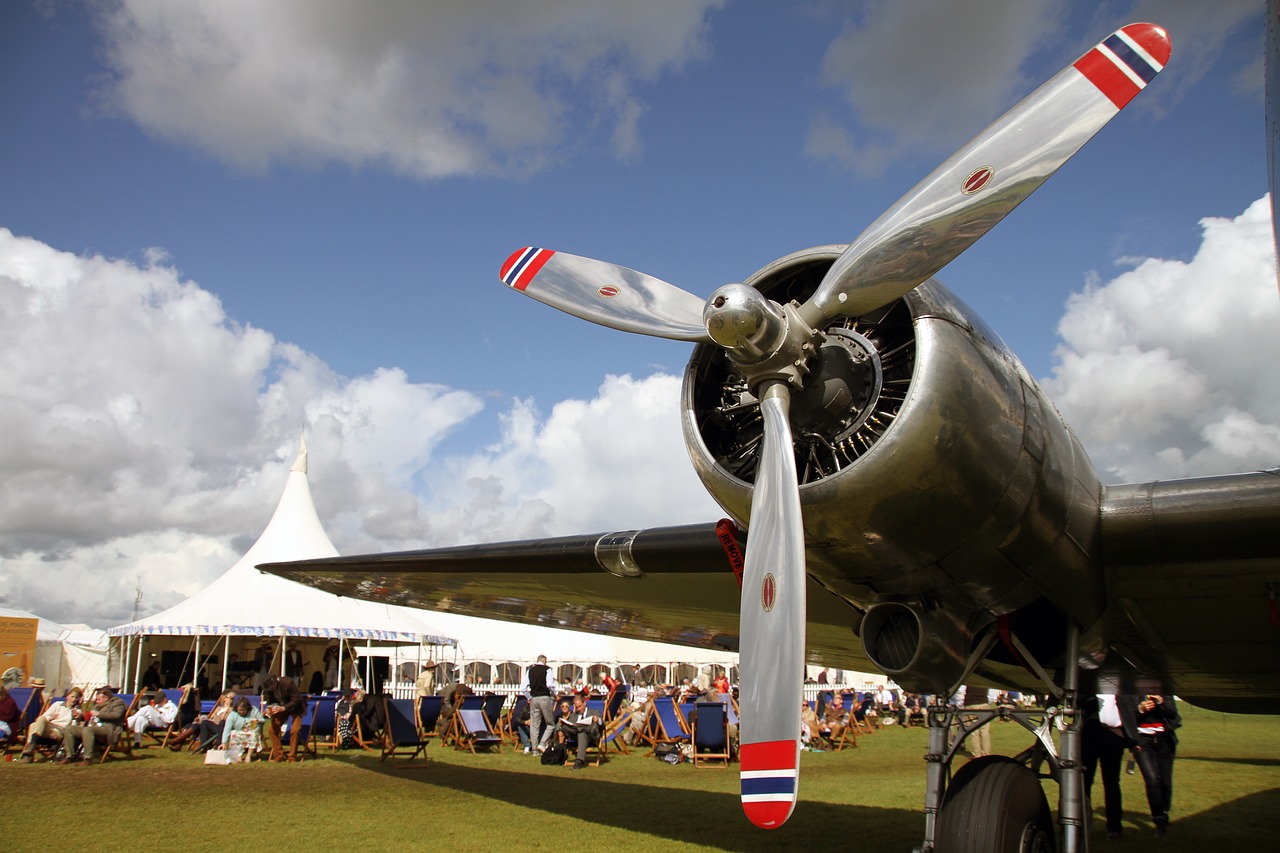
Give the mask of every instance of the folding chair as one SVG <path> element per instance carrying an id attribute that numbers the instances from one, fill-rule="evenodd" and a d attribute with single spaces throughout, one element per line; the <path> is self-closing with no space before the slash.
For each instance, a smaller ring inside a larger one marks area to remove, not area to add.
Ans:
<path id="1" fill-rule="evenodd" d="M 125 719 L 121 721 L 115 737 L 107 739 L 102 748 L 99 763 L 105 763 L 113 753 L 123 754 L 125 758 L 132 760 L 133 756 L 133 737 L 127 723 L 127 718 L 136 712 L 142 694 L 132 694 L 122 693 L 117 695 L 126 705 Z M 89 700 L 91 705 L 93 700 Z"/>
<path id="2" fill-rule="evenodd" d="M 19 709 L 19 714 L 12 728 L 10 736 L 3 741 L 3 755 L 7 755 L 12 748 L 25 744 L 26 731 L 31 721 L 42 712 L 44 707 L 43 694 L 43 689 L 39 687 L 16 687 L 9 690 L 9 694 Z"/>
<path id="3" fill-rule="evenodd" d="M 475 694 L 470 694 L 463 697 L 461 705 L 455 708 L 454 714 L 442 739 L 442 743 L 449 744 L 462 748 L 459 743 L 459 738 L 462 733 L 459 712 L 464 711 L 483 711 L 483 697 Z"/>
<path id="4" fill-rule="evenodd" d="M 711 761 L 722 761 L 724 769 L 728 767 L 731 759 L 728 732 L 728 716 L 726 706 L 720 702 L 696 702 L 691 737 L 693 748 L 693 765 L 698 767 Z"/>
<path id="5" fill-rule="evenodd" d="M 517 695 L 512 707 L 504 714 L 498 727 L 499 735 L 514 746 L 519 746 L 520 741 L 518 725 L 529 705 L 528 698 L 523 695 Z"/>
<path id="6" fill-rule="evenodd" d="M 337 727 L 336 708 L 338 700 L 336 696 L 323 695 L 315 698 L 312 715 L 310 735 L 311 750 L 313 754 L 319 749 L 337 750 L 341 745 L 337 733 Z"/>
<path id="7" fill-rule="evenodd" d="M 485 694 L 482 705 L 482 709 L 486 719 L 489 722 L 491 730 L 498 731 L 502 708 L 505 703 L 505 696 L 494 693 Z"/>
<path id="8" fill-rule="evenodd" d="M 657 727 L 652 740 L 652 747 L 648 755 L 653 755 L 659 743 L 681 743 L 690 742 L 691 736 L 679 705 L 670 697 L 657 697 L 653 700 L 653 708 L 649 720 Z"/>
<path id="9" fill-rule="evenodd" d="M 483 709 L 463 709 L 456 711 L 454 722 L 458 729 L 455 744 L 457 750 L 468 749 L 474 754 L 478 750 L 494 750 L 501 754 L 502 738 L 493 731 L 483 713 Z"/>
<path id="10" fill-rule="evenodd" d="M 411 699 L 397 699 L 389 698 L 385 700 L 384 719 L 384 742 L 380 761 L 385 761 L 388 757 L 392 758 L 392 767 L 408 767 L 420 753 L 423 758 L 423 767 L 430 763 L 424 751 L 429 742 L 423 735 L 416 720 L 417 704 Z M 404 754 L 406 750 L 411 750 L 402 764 L 397 764 L 395 759 Z M 421 697 L 425 699 L 440 697 Z"/>
<path id="11" fill-rule="evenodd" d="M 616 716 L 612 720 L 607 722 L 600 743 L 600 750 L 604 754 L 611 746 L 624 754 L 630 754 L 630 750 L 622 736 L 629 726 L 635 714 L 640 712 L 628 711 Z"/>
<path id="12" fill-rule="evenodd" d="M 164 689 L 159 691 L 165 695 L 169 702 L 173 703 L 177 711 L 172 722 L 167 727 L 148 727 L 143 734 L 160 746 L 166 746 L 170 737 L 175 736 L 182 729 L 181 714 L 181 709 L 188 699 L 191 688 L 178 688 L 176 689 Z"/>
<path id="13" fill-rule="evenodd" d="M 628 696 L 629 689 L 624 685 L 619 684 L 614 686 L 606 698 L 603 718 L 606 723 L 612 721 L 619 715 L 622 706 Z"/>
<path id="14" fill-rule="evenodd" d="M 416 722 L 420 736 L 426 741 L 437 736 L 435 730 L 442 708 L 443 698 L 436 695 L 419 697 L 415 706 Z"/>

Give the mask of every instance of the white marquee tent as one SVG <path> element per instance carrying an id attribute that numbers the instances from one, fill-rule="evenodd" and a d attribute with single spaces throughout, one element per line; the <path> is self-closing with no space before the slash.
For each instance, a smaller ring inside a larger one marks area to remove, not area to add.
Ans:
<path id="1" fill-rule="evenodd" d="M 0 607 L 0 618 L 33 618 L 38 620 L 35 657 L 29 673 L 25 673 L 25 677 L 40 677 L 45 679 L 48 686 L 56 690 L 64 690 L 72 685 L 89 685 L 106 683 L 108 671 L 108 639 L 105 632 L 82 625 L 63 625 L 26 611 Z"/>
<path id="2" fill-rule="evenodd" d="M 141 670 L 167 650 L 170 662 L 181 658 L 181 668 L 173 676 L 188 678 L 207 663 L 216 660 L 210 682 L 235 683 L 261 648 L 271 646 L 269 668 L 304 678 L 321 666 L 321 653 L 335 641 L 343 648 L 338 662 L 355 659 L 351 644 L 414 644 L 419 654 L 431 655 L 423 646 L 452 646 L 456 642 L 433 627 L 427 613 L 403 607 L 342 598 L 256 570 L 260 563 L 328 557 L 338 555 L 317 517 L 307 478 L 307 452 L 304 444 L 290 472 L 275 513 L 256 543 L 224 574 L 195 595 L 162 612 L 109 630 L 123 663 L 120 683 L 136 686 Z M 305 669 L 289 671 L 301 661 L 306 653 Z"/>

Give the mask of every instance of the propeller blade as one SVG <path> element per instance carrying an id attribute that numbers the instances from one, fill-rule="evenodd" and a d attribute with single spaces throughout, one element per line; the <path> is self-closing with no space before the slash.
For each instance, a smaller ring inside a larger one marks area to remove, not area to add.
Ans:
<path id="1" fill-rule="evenodd" d="M 670 339 L 699 342 L 711 341 L 701 320 L 705 301 L 667 282 L 618 265 L 543 248 L 525 247 L 513 253 L 501 266 L 500 277 L 505 284 L 563 312 L 597 324 L 623 331 Z"/>
<path id="2" fill-rule="evenodd" d="M 780 827 L 791 814 L 797 798 L 804 663 L 806 598 L 805 552 L 800 499 L 788 413 L 791 393 L 784 382 L 771 382 L 762 389 L 760 405 L 764 426 L 763 447 L 752 500 L 751 522 L 741 592 L 740 651 L 740 754 L 742 803 L 747 817 L 757 826 L 768 829 Z"/>
<path id="3" fill-rule="evenodd" d="M 1135 23 L 1116 31 L 1009 111 L 917 185 L 851 243 L 833 265 L 802 313 L 815 326 L 838 315 L 860 315 L 895 300 L 937 272 L 993 227 L 1065 163 L 1160 72 L 1171 55 L 1168 33 L 1151 23 Z"/>

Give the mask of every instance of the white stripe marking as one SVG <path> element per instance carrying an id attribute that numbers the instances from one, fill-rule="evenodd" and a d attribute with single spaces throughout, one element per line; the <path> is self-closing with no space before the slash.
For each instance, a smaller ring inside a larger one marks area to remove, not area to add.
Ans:
<path id="1" fill-rule="evenodd" d="M 1097 49 L 1114 65 L 1140 89 L 1145 88 L 1146 82 L 1132 71 L 1132 69 L 1109 48 L 1102 44 L 1099 44 Z"/>
<path id="2" fill-rule="evenodd" d="M 750 771 L 740 771 L 740 779 L 780 778 L 793 777 L 798 775 L 797 770 L 772 770 Z"/>
<path id="3" fill-rule="evenodd" d="M 1122 30 L 1116 32 L 1116 35 L 1123 41 L 1136 53 L 1146 61 L 1157 73 L 1163 69 L 1163 65 L 1152 57 L 1143 47 Z"/>

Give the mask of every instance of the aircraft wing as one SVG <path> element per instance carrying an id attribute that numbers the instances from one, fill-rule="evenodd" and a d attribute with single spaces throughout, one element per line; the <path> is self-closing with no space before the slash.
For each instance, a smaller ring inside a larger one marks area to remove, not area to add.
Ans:
<path id="1" fill-rule="evenodd" d="M 720 522 L 293 562 L 264 564 L 258 568 L 338 595 L 452 613 L 704 648 L 738 652 L 740 589 L 735 574 L 735 562 L 740 570 L 745 536 L 728 522 Z M 874 670 L 851 629 L 861 612 L 809 579 L 808 654 L 813 662 L 862 671 Z"/>

